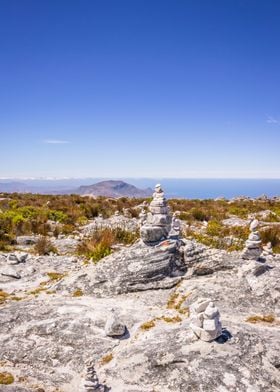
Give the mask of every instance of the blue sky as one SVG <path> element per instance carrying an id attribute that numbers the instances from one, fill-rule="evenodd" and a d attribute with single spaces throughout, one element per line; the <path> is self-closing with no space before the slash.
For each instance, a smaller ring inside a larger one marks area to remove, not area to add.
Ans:
<path id="1" fill-rule="evenodd" d="M 0 177 L 50 176 L 63 177 L 226 177 L 280 178 L 280 22 L 280 2 L 276 0 L 101 0 L 2 0 L 0 16 Z"/>

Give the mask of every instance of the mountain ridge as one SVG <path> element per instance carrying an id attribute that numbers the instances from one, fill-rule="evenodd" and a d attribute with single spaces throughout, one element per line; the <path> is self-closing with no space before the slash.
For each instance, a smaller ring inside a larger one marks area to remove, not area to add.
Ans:
<path id="1" fill-rule="evenodd" d="M 76 192 L 81 195 L 101 196 L 112 197 L 148 197 L 152 195 L 152 188 L 140 189 L 135 186 L 125 182 L 121 180 L 105 180 L 107 181 L 102 181 L 95 184 L 89 185 L 84 185 L 79 187 Z"/>

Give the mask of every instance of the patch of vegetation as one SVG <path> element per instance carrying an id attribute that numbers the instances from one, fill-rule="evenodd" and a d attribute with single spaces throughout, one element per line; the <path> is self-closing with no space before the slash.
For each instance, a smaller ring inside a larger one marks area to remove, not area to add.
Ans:
<path id="1" fill-rule="evenodd" d="M 164 316 L 161 317 L 162 320 L 168 323 L 174 323 L 181 322 L 182 320 L 182 318 L 181 317 L 177 315 L 177 316 L 172 317 Z"/>
<path id="2" fill-rule="evenodd" d="M 62 234 L 70 234 L 75 230 L 77 225 L 86 224 L 88 220 L 96 217 L 101 214 L 104 218 L 108 218 L 117 211 L 121 211 L 125 209 L 134 217 L 138 217 L 138 210 L 134 208 L 144 201 L 141 199 L 128 198 L 112 199 L 101 197 L 94 198 L 75 195 L 48 195 L 8 193 L 3 193 L 0 202 L 0 250 L 4 251 L 9 250 L 9 246 L 13 246 L 16 236 L 23 235 L 38 234 L 46 236 L 48 232 L 53 230 L 54 235 Z M 54 230 L 50 222 L 56 222 Z"/>
<path id="3" fill-rule="evenodd" d="M 110 362 L 113 358 L 113 354 L 111 353 L 109 354 L 108 354 L 102 357 L 100 361 L 101 365 L 104 365 Z"/>
<path id="4" fill-rule="evenodd" d="M 73 292 L 72 296 L 75 297 L 80 297 L 84 295 L 83 291 L 81 289 L 77 289 Z"/>
<path id="5" fill-rule="evenodd" d="M 46 288 L 42 286 L 38 287 L 38 288 L 28 291 L 28 295 L 29 294 L 37 296 L 42 292 L 46 290 Z"/>
<path id="6" fill-rule="evenodd" d="M 266 228 L 260 231 L 261 238 L 263 243 L 265 244 L 269 242 L 271 242 L 273 249 L 275 253 L 280 253 L 280 225 L 277 227 Z"/>
<path id="7" fill-rule="evenodd" d="M 9 298 L 9 294 L 4 291 L 0 290 L 0 304 L 2 304 Z"/>
<path id="8" fill-rule="evenodd" d="M 77 250 L 78 255 L 84 256 L 88 259 L 90 259 L 95 262 L 97 262 L 103 258 L 111 254 L 113 245 L 119 244 L 123 244 L 127 245 L 131 244 L 136 241 L 139 237 L 139 233 L 132 232 L 119 228 L 114 229 L 107 228 L 103 229 L 98 229 L 92 234 L 91 238 L 85 240 L 78 245 Z"/>
<path id="9" fill-rule="evenodd" d="M 48 272 L 47 274 L 50 280 L 53 281 L 58 281 L 65 277 L 67 275 L 64 273 L 52 272 Z"/>
<path id="10" fill-rule="evenodd" d="M 276 319 L 274 315 L 273 314 L 269 314 L 267 315 L 259 315 L 249 316 L 246 320 L 246 322 L 252 323 L 254 324 L 262 322 L 265 323 L 273 323 Z"/>
<path id="11" fill-rule="evenodd" d="M 173 309 L 177 310 L 180 314 L 183 314 L 187 316 L 189 315 L 189 308 L 187 307 L 183 307 L 183 305 L 185 301 L 191 294 L 190 292 L 185 294 L 180 297 L 179 293 L 174 292 L 174 293 L 171 294 L 167 302 L 167 308 L 169 309 Z"/>
<path id="12" fill-rule="evenodd" d="M 58 253 L 56 248 L 53 245 L 50 240 L 45 237 L 46 236 L 41 236 L 37 241 L 35 245 L 34 246 L 34 250 L 36 254 L 41 255 L 48 255 L 51 253 Z"/>
<path id="13" fill-rule="evenodd" d="M 155 320 L 151 320 L 149 321 L 148 321 L 142 324 L 140 327 L 141 330 L 146 331 L 154 327 L 155 327 Z"/>
<path id="14" fill-rule="evenodd" d="M 14 382 L 14 378 L 12 374 L 8 372 L 1 372 L 0 375 L 0 384 L 3 385 L 8 385 L 13 383 Z"/>
<path id="15" fill-rule="evenodd" d="M 168 300 L 167 304 L 167 308 L 170 309 L 174 309 L 176 304 L 176 301 L 179 296 L 179 295 L 180 294 L 175 292 L 171 294 Z"/>
<path id="16" fill-rule="evenodd" d="M 62 233 L 68 235 L 77 230 L 77 226 L 84 224 L 101 214 L 105 219 L 111 216 L 117 211 L 121 212 L 125 210 L 133 217 L 137 217 L 139 213 L 139 205 L 145 200 L 124 197 L 117 199 L 101 197 L 94 198 L 75 195 L 59 195 L 11 194 L 3 193 L 0 202 L 0 251 L 10 251 L 14 245 L 17 236 L 34 234 L 46 237 L 50 231 L 56 236 Z M 169 204 L 172 211 L 179 211 L 180 217 L 189 226 L 185 233 L 189 237 L 194 239 L 208 246 L 229 251 L 241 250 L 248 235 L 248 227 L 231 227 L 223 225 L 223 220 L 235 216 L 246 220 L 250 214 L 259 214 L 264 211 L 272 211 L 266 217 L 259 219 L 269 222 L 280 222 L 280 202 L 275 200 L 239 200 L 233 201 L 205 199 L 207 200 L 170 199 Z M 112 247 L 117 244 L 131 245 L 138 237 L 138 233 L 132 233 L 119 228 L 110 233 L 102 232 L 100 239 L 95 239 L 100 234 L 93 235 L 92 239 L 86 240 L 79 246 L 78 253 L 96 262 L 112 252 Z M 280 225 L 261 230 L 263 242 L 272 242 L 274 253 L 280 253 L 280 242 L 279 238 Z M 56 251 L 46 239 L 40 242 L 36 251 L 39 254 L 48 254 Z M 209 222 L 207 228 L 201 223 L 205 221 Z"/>

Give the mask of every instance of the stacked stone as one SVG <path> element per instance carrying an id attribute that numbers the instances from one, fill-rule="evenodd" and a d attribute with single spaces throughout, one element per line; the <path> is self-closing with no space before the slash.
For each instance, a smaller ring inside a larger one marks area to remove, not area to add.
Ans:
<path id="1" fill-rule="evenodd" d="M 94 366 L 93 361 L 88 361 L 87 365 L 86 366 L 86 375 L 84 384 L 84 388 L 82 388 L 82 391 L 85 392 L 105 392 L 105 387 L 99 383 L 98 377 L 94 368 Z"/>
<path id="2" fill-rule="evenodd" d="M 251 222 L 250 227 L 250 234 L 248 239 L 245 244 L 245 249 L 244 249 L 242 254 L 242 258 L 248 260 L 258 260 L 261 255 L 262 251 L 261 243 L 261 239 L 258 231 L 259 223 L 257 219 L 255 219 Z"/>
<path id="3" fill-rule="evenodd" d="M 119 318 L 114 309 L 111 309 L 111 313 L 105 325 L 105 334 L 110 337 L 119 337 L 123 336 L 126 332 L 126 327 L 119 319 Z"/>
<path id="4" fill-rule="evenodd" d="M 178 217 L 180 213 L 177 211 L 173 213 L 171 225 L 171 229 L 169 233 L 169 237 L 175 239 L 179 239 L 179 237 L 181 233 L 181 222 L 179 218 Z"/>
<path id="5" fill-rule="evenodd" d="M 218 309 L 210 299 L 201 299 L 194 303 L 191 307 L 191 320 L 190 327 L 197 338 L 207 342 L 213 341 L 217 338 L 222 335 L 222 326 L 220 320 L 220 314 Z"/>
<path id="6" fill-rule="evenodd" d="M 266 246 L 263 247 L 263 249 L 262 256 L 267 257 L 272 257 L 274 256 L 273 251 L 272 245 L 271 242 L 268 242 Z"/>
<path id="7" fill-rule="evenodd" d="M 171 219 L 168 206 L 162 189 L 160 184 L 157 184 L 153 195 L 153 199 L 149 207 L 149 211 L 143 225 L 141 226 L 140 231 L 141 237 L 144 242 L 148 244 L 155 244 L 160 241 L 167 239 L 171 228 Z"/>

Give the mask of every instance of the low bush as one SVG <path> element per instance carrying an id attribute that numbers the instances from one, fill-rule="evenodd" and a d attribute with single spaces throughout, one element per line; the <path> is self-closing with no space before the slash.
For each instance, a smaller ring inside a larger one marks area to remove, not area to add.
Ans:
<path id="1" fill-rule="evenodd" d="M 54 246 L 49 239 L 44 236 L 41 236 L 37 241 L 35 245 L 34 246 L 34 250 L 36 254 L 41 255 L 48 255 L 51 253 L 57 253 L 57 249 Z"/>

